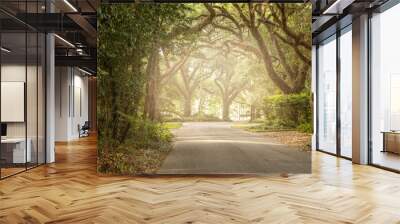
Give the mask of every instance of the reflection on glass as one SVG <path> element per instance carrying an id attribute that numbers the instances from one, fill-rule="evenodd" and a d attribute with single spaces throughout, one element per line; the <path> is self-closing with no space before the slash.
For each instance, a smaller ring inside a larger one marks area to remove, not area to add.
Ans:
<path id="1" fill-rule="evenodd" d="M 335 35 L 326 42 L 320 45 L 318 49 L 318 149 L 325 151 L 332 153 L 336 153 L 336 44 Z"/>
<path id="2" fill-rule="evenodd" d="M 341 155 L 350 158 L 352 157 L 352 38 L 351 27 L 348 27 L 340 37 L 340 94 L 340 104 L 341 138 Z"/>
<path id="3" fill-rule="evenodd" d="M 397 29 L 393 29 L 400 20 L 400 5 L 397 5 L 392 8 L 380 14 L 374 15 L 372 19 L 372 70 L 371 91 L 372 148 L 372 163 L 393 169 L 400 170 L 400 132 L 400 107 L 399 103 L 400 89 L 400 67 L 399 58 L 400 46 L 398 41 L 400 38 L 400 33 Z"/>

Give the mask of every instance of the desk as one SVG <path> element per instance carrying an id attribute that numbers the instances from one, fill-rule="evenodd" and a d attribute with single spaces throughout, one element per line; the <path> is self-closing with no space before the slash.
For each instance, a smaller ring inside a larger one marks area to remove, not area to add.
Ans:
<path id="1" fill-rule="evenodd" d="M 25 138 L 8 138 L 4 139 L 1 139 L 1 147 L 2 152 L 1 153 L 2 159 L 3 159 L 8 163 L 18 164 L 22 163 L 31 162 L 31 156 L 32 158 L 31 151 L 31 139 L 28 138 L 26 142 L 28 143 L 26 149 L 27 149 L 25 152 Z"/>
<path id="2" fill-rule="evenodd" d="M 393 153 L 400 154 L 400 132 L 398 131 L 389 131 L 385 132 L 382 132 L 383 136 L 383 151 L 381 152 L 389 152 Z"/>

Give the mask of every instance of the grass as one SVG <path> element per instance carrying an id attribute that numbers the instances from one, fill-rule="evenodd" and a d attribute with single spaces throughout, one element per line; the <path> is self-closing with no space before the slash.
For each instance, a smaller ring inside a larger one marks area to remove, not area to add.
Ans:
<path id="1" fill-rule="evenodd" d="M 232 125 L 232 128 L 237 128 L 245 130 L 245 131 L 261 133 L 264 136 L 271 139 L 275 142 L 287 145 L 295 146 L 299 146 L 302 150 L 309 151 L 311 150 L 311 133 L 303 133 L 297 130 L 293 129 L 272 129 L 267 127 L 261 123 L 239 123 Z"/>
<path id="2" fill-rule="evenodd" d="M 267 132 L 274 131 L 272 132 L 281 131 L 292 131 L 295 129 L 281 129 L 283 128 L 278 129 L 274 129 L 268 128 L 262 123 L 240 123 L 232 125 L 232 128 L 237 128 L 245 130 L 251 132 Z"/>
<path id="3" fill-rule="evenodd" d="M 177 129 L 182 127 L 182 123 L 180 122 L 166 122 L 162 125 L 164 125 L 164 127 L 170 130 L 173 129 Z"/>
<path id="4" fill-rule="evenodd" d="M 171 149 L 170 147 L 161 150 L 147 149 L 140 149 L 130 150 L 130 153 L 125 152 L 121 152 L 109 153 L 105 156 L 102 157 L 99 161 L 98 168 L 101 173 L 110 174 L 135 175 L 150 174 L 154 174 L 158 171 Z"/>

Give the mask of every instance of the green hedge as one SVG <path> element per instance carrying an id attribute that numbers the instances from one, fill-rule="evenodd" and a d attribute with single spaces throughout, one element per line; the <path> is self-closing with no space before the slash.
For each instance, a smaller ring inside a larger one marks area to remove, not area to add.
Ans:
<path id="1" fill-rule="evenodd" d="M 298 94 L 277 95 L 266 97 L 264 100 L 265 126 L 269 129 L 297 129 L 303 132 L 312 132 L 312 117 L 310 95 L 309 93 L 302 93 Z"/>

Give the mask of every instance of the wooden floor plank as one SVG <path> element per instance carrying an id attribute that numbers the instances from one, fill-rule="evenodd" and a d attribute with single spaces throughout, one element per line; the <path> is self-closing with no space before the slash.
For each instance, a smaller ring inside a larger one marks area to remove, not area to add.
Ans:
<path id="1" fill-rule="evenodd" d="M 88 138 L 67 144 L 57 144 L 56 163 L 40 167 L 4 180 L 0 181 L 0 223 L 210 223 L 386 223 L 400 223 L 400 175 L 368 166 L 355 165 L 348 161 L 318 152 L 313 152 L 313 173 L 300 175 L 255 177 L 162 177 L 152 178 L 97 175 L 96 170 L 96 142 L 94 138 Z"/>

